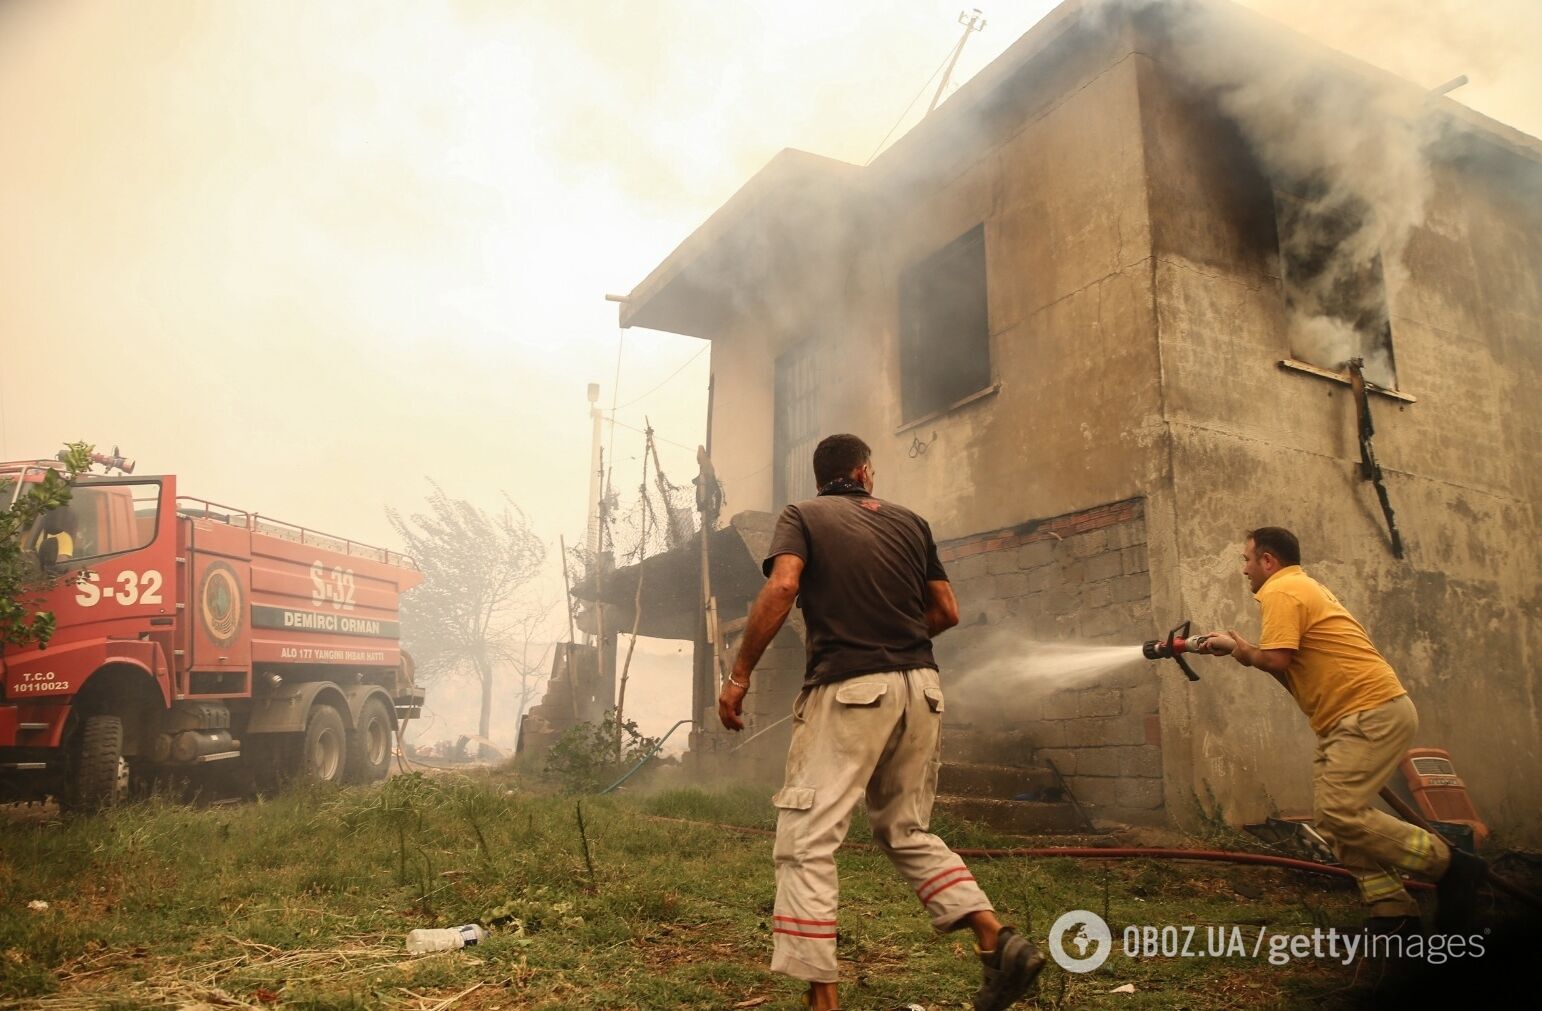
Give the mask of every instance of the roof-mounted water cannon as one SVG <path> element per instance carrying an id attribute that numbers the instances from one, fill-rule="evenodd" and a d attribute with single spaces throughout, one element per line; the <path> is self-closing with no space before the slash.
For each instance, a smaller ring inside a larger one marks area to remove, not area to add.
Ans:
<path id="1" fill-rule="evenodd" d="M 126 475 L 131 475 L 135 468 L 135 461 L 126 459 L 121 454 L 119 447 L 115 445 L 111 456 L 93 452 L 90 457 L 92 463 L 104 467 L 109 474 L 115 469 Z"/>
<path id="2" fill-rule="evenodd" d="M 102 466 L 109 474 L 115 469 L 126 475 L 133 474 L 135 467 L 135 461 L 124 458 L 118 447 L 114 446 L 113 451 L 111 455 L 92 452 L 89 456 L 89 460 L 92 465 Z M 62 463 L 67 462 L 67 451 L 61 450 L 54 458 Z"/>

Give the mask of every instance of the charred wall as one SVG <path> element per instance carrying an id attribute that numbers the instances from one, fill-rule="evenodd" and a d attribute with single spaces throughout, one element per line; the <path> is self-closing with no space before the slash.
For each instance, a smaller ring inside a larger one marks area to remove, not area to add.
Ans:
<path id="1" fill-rule="evenodd" d="M 1276 247 L 1264 216 L 1270 198 L 1266 173 L 1218 106 L 1164 64 L 1158 57 L 1142 60 L 1139 79 L 1155 256 L 1155 308 L 1165 386 L 1164 410 L 1172 441 L 1173 562 L 1154 582 L 1159 607 L 1256 633 L 1258 610 L 1238 572 L 1241 531 L 1263 524 L 1287 525 L 1302 539 L 1305 568 L 1336 591 L 1398 671 L 1422 714 L 1418 744 L 1449 748 L 1484 818 L 1514 840 L 1542 839 L 1535 783 L 1542 771 L 1538 702 L 1537 545 L 1519 532 L 1536 530 L 1539 411 L 1531 391 L 1542 374 L 1542 201 L 1537 200 L 1542 144 L 1529 154 L 1455 119 L 1436 122 L 1438 142 L 1425 146 L 1430 191 L 1404 247 L 1388 264 L 1386 296 L 1401 399 L 1372 395 L 1375 443 L 1408 557 L 1395 559 L 1373 491 L 1360 477 L 1353 400 L 1343 384 L 1278 366 L 1290 353 L 1287 301 Z M 1170 801 L 1183 789 L 1214 800 L 1232 822 L 1310 808 L 1310 734 L 1291 700 L 1269 678 L 1248 672 L 1170 689 L 1163 701 L 1164 735 L 1185 745 L 1166 749 Z"/>

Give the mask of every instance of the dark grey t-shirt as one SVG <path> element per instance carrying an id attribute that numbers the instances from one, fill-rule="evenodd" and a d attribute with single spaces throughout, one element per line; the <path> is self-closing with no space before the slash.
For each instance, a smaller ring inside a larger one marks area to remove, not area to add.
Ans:
<path id="1" fill-rule="evenodd" d="M 799 598 L 808 632 L 805 686 L 836 681 L 876 671 L 936 668 L 926 621 L 928 580 L 947 580 L 928 523 L 909 509 L 857 491 L 825 495 L 787 506 L 779 517 L 763 569 L 768 577 L 778 554 L 793 554 L 805 559 Z"/>

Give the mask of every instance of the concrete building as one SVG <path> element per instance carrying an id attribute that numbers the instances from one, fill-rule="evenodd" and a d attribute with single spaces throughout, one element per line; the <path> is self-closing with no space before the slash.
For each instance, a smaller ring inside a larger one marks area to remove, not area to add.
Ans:
<path id="1" fill-rule="evenodd" d="M 1257 631 L 1257 609 L 1240 574 L 1241 532 L 1262 524 L 1288 525 L 1302 537 L 1306 569 L 1335 589 L 1399 672 L 1422 713 L 1418 743 L 1448 748 L 1483 818 L 1511 841 L 1542 841 L 1538 505 L 1542 476 L 1542 143 L 1232 7 L 1067 2 L 868 167 L 789 150 L 779 154 L 632 291 L 621 322 L 711 339 L 715 387 L 711 454 L 733 512 L 769 513 L 812 492 L 811 448 L 824 433 L 856 431 L 874 447 L 880 493 L 930 517 L 962 603 L 964 626 L 942 637 L 950 756 L 1026 765 L 1052 757 L 1081 801 L 1108 818 L 1185 823 L 1215 812 L 1234 824 L 1310 808 L 1311 732 L 1293 702 L 1267 675 L 1206 657 L 1193 684 L 1170 665 L 1133 664 L 1063 690 L 1031 692 L 1010 660 L 1026 640 L 1135 644 L 1190 616 L 1198 626 Z M 1405 552 L 1395 558 L 1387 520 L 1362 472 L 1357 413 L 1342 358 L 1366 356 L 1375 449 Z M 762 728 L 785 715 L 801 673 L 801 641 L 792 627 L 767 657 L 748 706 Z M 702 667 L 698 753 L 727 746 L 712 733 L 715 678 Z M 1307 334 L 1312 320 L 1338 322 L 1358 346 L 1339 353 Z M 752 573 L 769 517 L 740 519 L 756 531 L 736 564 Z M 755 583 L 741 586 L 720 608 L 730 633 Z M 1351 266 L 1323 296 L 1324 263 L 1354 250 Z M 1376 130 L 1418 141 L 1399 162 Z M 785 743 L 784 732 L 765 735 L 769 764 Z M 694 615 L 694 589 L 674 601 Z"/>

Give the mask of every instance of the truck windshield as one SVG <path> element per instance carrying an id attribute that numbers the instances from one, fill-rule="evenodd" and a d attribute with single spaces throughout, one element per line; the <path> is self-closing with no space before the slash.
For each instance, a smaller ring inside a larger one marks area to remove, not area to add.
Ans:
<path id="1" fill-rule="evenodd" d="M 160 484 L 156 482 L 76 486 L 69 503 L 48 512 L 35 525 L 26 542 L 44 564 L 78 562 L 132 551 L 146 546 L 155 538 L 160 500 Z"/>

